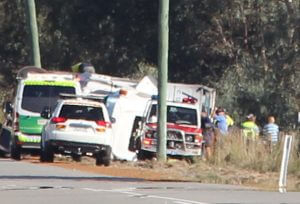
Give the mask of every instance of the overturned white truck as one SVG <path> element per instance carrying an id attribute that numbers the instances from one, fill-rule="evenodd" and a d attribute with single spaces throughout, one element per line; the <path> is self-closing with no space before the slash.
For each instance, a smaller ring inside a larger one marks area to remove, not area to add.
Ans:
<path id="1" fill-rule="evenodd" d="M 157 94 L 157 84 L 155 79 L 151 77 L 145 77 L 135 86 L 125 88 L 108 95 L 106 103 L 110 115 L 117 120 L 113 125 L 114 138 L 113 145 L 113 154 L 116 159 L 133 161 L 137 159 L 143 159 L 155 156 L 157 147 L 157 133 L 156 135 L 157 121 L 156 117 L 157 109 L 157 101 L 155 97 Z M 202 109 L 208 112 L 214 108 L 215 94 L 215 90 L 205 86 L 188 84 L 168 83 L 167 92 L 168 92 L 167 103 L 167 155 L 182 156 L 200 156 L 202 153 L 202 146 L 201 114 Z"/>

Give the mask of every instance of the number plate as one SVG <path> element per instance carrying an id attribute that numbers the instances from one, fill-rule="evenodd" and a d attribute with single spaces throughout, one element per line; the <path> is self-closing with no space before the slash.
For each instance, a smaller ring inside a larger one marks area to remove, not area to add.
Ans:
<path id="1" fill-rule="evenodd" d="M 86 128 L 74 127 L 73 126 L 73 131 L 83 132 L 87 132 L 87 129 Z"/>
<path id="2" fill-rule="evenodd" d="M 38 121 L 37 119 L 37 124 L 40 125 L 45 125 L 47 121 L 48 120 L 43 119 L 39 119 Z"/>

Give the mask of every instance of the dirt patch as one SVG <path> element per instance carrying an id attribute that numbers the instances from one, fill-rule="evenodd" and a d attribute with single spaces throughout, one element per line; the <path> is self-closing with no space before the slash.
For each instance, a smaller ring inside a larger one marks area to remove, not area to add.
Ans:
<path id="1" fill-rule="evenodd" d="M 123 177 L 136 178 L 153 181 L 190 181 L 204 183 L 227 184 L 241 185 L 271 191 L 278 191 L 278 185 L 279 173 L 275 172 L 259 172 L 235 168 L 230 166 L 224 167 L 216 167 L 204 161 L 198 161 L 192 164 L 182 160 L 169 160 L 165 163 L 162 163 L 155 161 L 122 162 L 118 161 L 113 161 L 109 167 L 100 166 L 96 166 L 94 158 L 84 157 L 81 162 L 74 162 L 71 158 L 65 157 L 55 158 L 54 163 L 43 163 L 46 165 L 56 166 L 69 169 L 75 169 L 81 171 L 99 174 L 109 175 L 119 177 Z M 300 191 L 300 177 L 290 176 L 288 178 L 288 185 L 287 187 L 288 191 Z M 24 160 L 33 163 L 39 163 L 38 157 L 29 157 Z"/>

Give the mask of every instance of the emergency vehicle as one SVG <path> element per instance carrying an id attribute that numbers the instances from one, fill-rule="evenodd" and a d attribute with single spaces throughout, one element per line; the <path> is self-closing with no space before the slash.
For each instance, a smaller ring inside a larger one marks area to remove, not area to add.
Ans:
<path id="1" fill-rule="evenodd" d="M 157 121 L 151 116 L 156 116 L 157 101 L 153 95 L 157 95 L 157 81 L 152 77 L 146 76 L 139 82 L 135 88 L 128 89 L 124 90 L 122 89 L 112 94 L 108 95 L 106 103 L 110 115 L 117 120 L 112 126 L 114 135 L 114 139 L 112 149 L 116 159 L 132 161 L 152 156 L 155 156 L 157 139 L 156 133 Z M 201 118 L 200 120 L 201 111 L 207 111 L 208 113 L 213 110 L 215 98 L 215 90 L 211 88 L 201 85 L 190 84 L 168 83 L 167 88 L 167 109 L 170 120 L 168 123 L 168 132 L 169 138 L 167 144 L 169 148 L 167 154 L 172 155 L 190 156 L 201 155 L 202 138 L 201 131 Z M 171 114 L 178 114 L 178 120 L 171 120 Z"/>
<path id="2" fill-rule="evenodd" d="M 14 91 L 13 102 L 6 102 L 5 105 L 4 110 L 6 117 L 0 137 L 0 149 L 6 153 L 10 153 L 12 158 L 19 161 L 23 152 L 27 151 L 31 152 L 40 148 L 41 135 L 43 127 L 47 121 L 39 115 L 45 106 L 52 108 L 54 108 L 61 93 L 72 94 L 79 94 L 81 89 L 79 82 L 72 73 L 60 72 L 53 72 L 47 71 L 41 68 L 33 67 L 24 67 L 17 73 L 17 86 Z"/>
<path id="3" fill-rule="evenodd" d="M 201 125 L 201 112 L 205 109 L 212 109 L 211 104 L 206 108 L 205 103 L 210 97 L 214 97 L 215 93 L 214 89 L 212 89 L 199 85 L 194 85 L 170 83 L 168 84 L 167 113 L 167 119 L 166 152 L 167 156 L 171 156 L 191 158 L 194 157 L 201 156 L 202 154 L 203 141 Z M 137 151 L 138 159 L 150 159 L 156 156 L 158 139 L 157 130 L 158 121 L 157 118 L 158 106 L 157 97 L 154 96 L 149 102 L 140 125 L 135 134 L 136 136 L 135 143 Z"/>

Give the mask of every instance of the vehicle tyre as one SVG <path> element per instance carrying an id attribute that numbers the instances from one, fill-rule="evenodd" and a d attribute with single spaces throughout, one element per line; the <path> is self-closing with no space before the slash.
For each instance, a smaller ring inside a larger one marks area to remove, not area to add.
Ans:
<path id="1" fill-rule="evenodd" d="M 54 160 L 54 153 L 52 148 L 51 145 L 46 142 L 45 145 L 45 147 L 42 147 L 41 145 L 40 161 L 43 162 L 51 162 L 51 164 Z"/>
<path id="2" fill-rule="evenodd" d="M 99 165 L 109 166 L 111 162 L 111 151 L 112 153 L 111 147 L 108 146 L 106 150 L 104 151 L 99 152 L 96 156 L 96 165 L 101 166 Z"/>
<path id="3" fill-rule="evenodd" d="M 14 141 L 11 147 L 11 158 L 18 161 L 21 160 L 21 146 L 17 145 L 15 141 Z"/>
<path id="4" fill-rule="evenodd" d="M 103 165 L 103 154 L 104 153 L 100 152 L 96 154 L 96 165 L 99 166 Z"/>
<path id="5" fill-rule="evenodd" d="M 109 166 L 111 162 L 111 151 L 112 153 L 111 147 L 108 146 L 104 154 L 103 161 L 104 166 Z"/>
<path id="6" fill-rule="evenodd" d="M 140 149 L 137 154 L 137 159 L 140 160 L 144 160 L 149 159 L 150 161 L 153 157 L 153 153 Z"/>
<path id="7" fill-rule="evenodd" d="M 185 158 L 186 162 L 190 164 L 195 164 L 200 158 L 200 156 L 188 156 L 186 157 Z"/>

